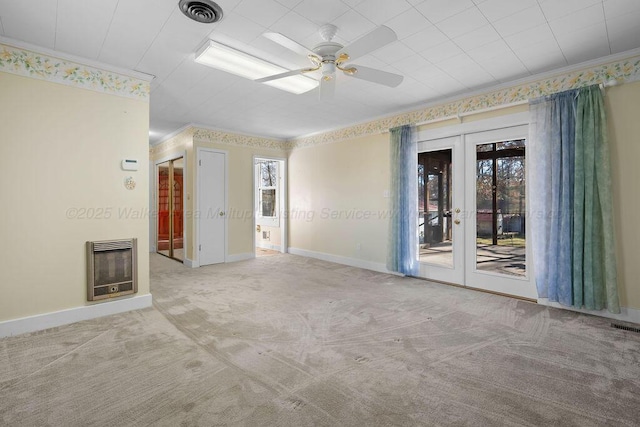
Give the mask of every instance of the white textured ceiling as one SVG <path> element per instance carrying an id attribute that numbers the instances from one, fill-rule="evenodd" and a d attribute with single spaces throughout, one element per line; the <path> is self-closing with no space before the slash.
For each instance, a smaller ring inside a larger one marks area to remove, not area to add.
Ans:
<path id="1" fill-rule="evenodd" d="M 154 142 L 188 123 L 195 123 L 229 131 L 275 138 L 290 138 L 341 127 L 417 107 L 421 104 L 577 63 L 640 47 L 640 0 L 216 0 L 224 12 L 224 20 L 215 24 L 200 24 L 186 18 L 177 8 L 178 0 L 0 0 L 0 35 L 40 46 L 156 76 L 151 85 L 150 142 Z M 321 42 L 317 29 L 328 22 L 339 27 L 336 41 L 346 45 L 382 23 L 395 30 L 398 41 L 358 60 L 359 64 L 402 74 L 406 80 L 394 89 L 343 76 L 338 79 L 335 100 L 319 103 L 316 91 L 295 95 L 200 65 L 193 61 L 194 52 L 208 37 L 254 53 L 292 69 L 307 66 L 308 62 L 260 35 L 267 31 L 280 32 L 308 47 Z"/>

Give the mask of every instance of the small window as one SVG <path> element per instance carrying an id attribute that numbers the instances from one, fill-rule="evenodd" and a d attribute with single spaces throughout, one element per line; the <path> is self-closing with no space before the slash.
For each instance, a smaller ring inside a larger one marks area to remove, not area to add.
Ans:
<path id="1" fill-rule="evenodd" d="M 258 224 L 267 225 L 278 226 L 278 210 L 279 188 L 278 189 L 279 178 L 278 161 L 266 160 L 259 160 L 256 166 L 257 180 L 257 216 Z"/>
<path id="2" fill-rule="evenodd" d="M 262 184 L 262 187 L 275 187 L 277 182 L 277 161 L 261 161 L 260 164 Z"/>

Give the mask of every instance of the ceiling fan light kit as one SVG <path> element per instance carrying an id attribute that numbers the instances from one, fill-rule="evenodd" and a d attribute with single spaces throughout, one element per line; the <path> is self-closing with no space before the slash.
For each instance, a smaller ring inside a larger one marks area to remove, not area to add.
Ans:
<path id="1" fill-rule="evenodd" d="M 337 26 L 328 24 L 321 27 L 319 31 L 320 35 L 324 41 L 310 49 L 279 33 L 264 33 L 265 37 L 296 53 L 307 56 L 313 65 L 312 67 L 288 71 L 257 79 L 258 82 L 267 84 L 296 75 L 301 75 L 317 71 L 321 71 L 320 86 L 320 99 L 328 99 L 333 96 L 337 70 L 348 76 L 391 87 L 397 87 L 403 80 L 403 76 L 354 64 L 345 65 L 349 61 L 370 53 L 397 40 L 397 36 L 393 30 L 385 26 L 380 26 L 346 46 L 332 41 L 337 32 Z"/>

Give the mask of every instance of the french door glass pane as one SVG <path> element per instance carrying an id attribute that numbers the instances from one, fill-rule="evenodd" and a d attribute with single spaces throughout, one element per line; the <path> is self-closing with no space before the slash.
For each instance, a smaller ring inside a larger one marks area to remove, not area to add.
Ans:
<path id="1" fill-rule="evenodd" d="M 184 182 L 183 177 L 184 161 L 183 157 L 158 164 L 158 171 L 157 195 L 158 205 L 157 251 L 166 256 L 180 260 L 184 260 L 184 253 L 183 242 L 184 238 L 183 221 Z"/>
<path id="2" fill-rule="evenodd" d="M 158 194 L 157 198 L 158 202 L 158 220 L 157 243 L 157 250 L 164 255 L 169 256 L 170 252 L 170 182 L 169 174 L 170 162 L 166 162 L 158 165 Z"/>
<path id="3" fill-rule="evenodd" d="M 183 171 L 184 165 L 183 158 L 180 158 L 173 161 L 173 202 L 172 206 L 173 210 L 172 215 L 173 238 L 172 240 L 173 250 L 172 254 L 174 258 L 181 261 L 184 260 L 183 235 L 183 211 L 184 189 Z"/>
<path id="4" fill-rule="evenodd" d="M 418 199 L 419 211 L 418 215 L 419 249 L 419 261 L 449 267 L 453 267 L 453 246 L 451 216 L 452 178 L 452 149 L 447 149 L 436 151 L 418 153 Z"/>
<path id="5" fill-rule="evenodd" d="M 525 276 L 526 272 L 525 185 L 525 139 L 478 145 L 476 151 L 476 268 L 480 270 L 515 276 Z"/>

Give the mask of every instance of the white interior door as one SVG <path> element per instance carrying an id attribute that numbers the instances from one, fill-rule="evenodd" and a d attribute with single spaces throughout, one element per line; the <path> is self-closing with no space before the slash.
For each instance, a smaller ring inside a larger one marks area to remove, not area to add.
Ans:
<path id="1" fill-rule="evenodd" d="M 528 197 L 526 181 L 527 174 L 526 145 L 528 126 L 523 124 L 505 125 L 486 132 L 483 123 L 462 124 L 455 135 L 418 142 L 419 184 L 419 194 L 420 277 L 536 300 L 537 294 L 531 269 L 530 240 L 527 235 L 528 222 L 527 211 Z M 514 120 L 522 123 L 522 118 L 518 117 Z"/>
<path id="2" fill-rule="evenodd" d="M 198 256 L 199 266 L 225 262 L 226 248 L 226 213 L 226 153 L 218 151 L 199 149 L 198 154 L 198 238 Z"/>

